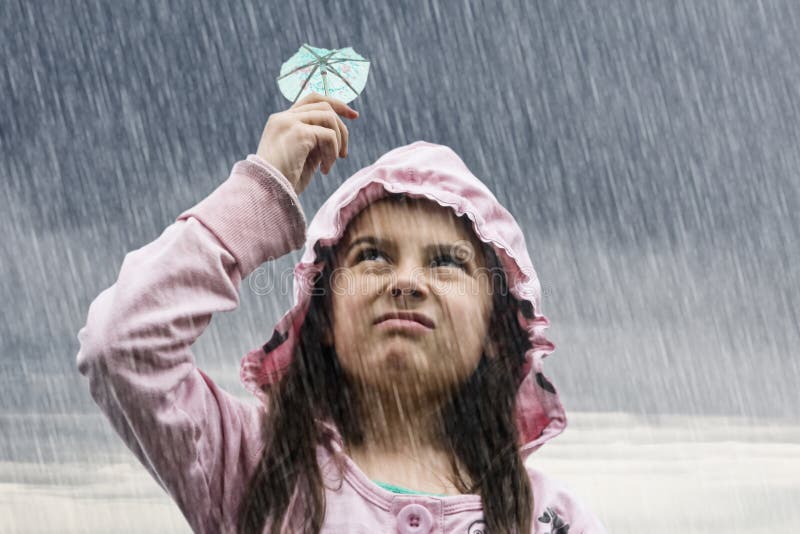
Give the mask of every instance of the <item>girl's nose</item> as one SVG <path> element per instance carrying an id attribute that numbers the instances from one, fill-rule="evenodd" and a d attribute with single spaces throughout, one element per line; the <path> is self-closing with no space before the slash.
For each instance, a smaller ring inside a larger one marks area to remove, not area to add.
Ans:
<path id="1" fill-rule="evenodd" d="M 393 271 L 392 279 L 390 282 L 390 294 L 395 297 L 400 296 L 421 297 L 427 295 L 427 290 L 424 280 L 421 280 L 422 274 L 418 268 L 406 268 Z"/>
<path id="2" fill-rule="evenodd" d="M 421 292 L 415 287 L 405 288 L 394 286 L 391 289 L 391 295 L 396 297 L 399 296 L 420 296 Z"/>

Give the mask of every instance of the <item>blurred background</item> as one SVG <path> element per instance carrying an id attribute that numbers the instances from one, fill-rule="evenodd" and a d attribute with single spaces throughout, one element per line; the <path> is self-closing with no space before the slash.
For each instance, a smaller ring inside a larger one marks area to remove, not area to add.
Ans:
<path id="1" fill-rule="evenodd" d="M 153 240 L 184 210 L 200 201 L 227 178 L 234 163 L 254 153 L 268 115 L 290 107 L 275 83 L 281 65 L 304 43 L 327 48 L 352 47 L 371 62 L 367 87 L 351 104 L 362 116 L 349 123 L 349 155 L 326 177 L 319 173 L 300 199 L 308 219 L 343 180 L 391 149 L 420 139 L 450 146 L 518 219 L 544 287 L 543 305 L 557 349 L 544 364 L 566 407 L 569 427 L 529 460 L 570 487 L 613 533 L 792 532 L 800 520 L 800 363 L 800 269 L 800 144 L 800 3 L 788 1 L 673 1 L 309 2 L 201 1 L 51 2 L 0 2 L 0 255 L 0 389 L 0 532 L 188 532 L 184 519 L 101 417 L 76 366 L 77 336 L 92 300 L 115 281 L 125 254 Z M 270 337 L 274 323 L 291 306 L 291 291 L 260 294 L 244 280 L 239 310 L 217 315 L 193 348 L 200 366 L 228 391 L 247 397 L 237 378 L 239 358 Z M 273 262 L 277 270 L 292 269 L 302 249 Z"/>

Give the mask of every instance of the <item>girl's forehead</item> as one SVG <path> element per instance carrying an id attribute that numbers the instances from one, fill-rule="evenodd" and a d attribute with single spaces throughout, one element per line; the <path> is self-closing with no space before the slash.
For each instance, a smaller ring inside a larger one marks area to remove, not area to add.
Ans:
<path id="1" fill-rule="evenodd" d="M 473 232 L 466 222 L 457 216 L 454 211 L 427 199 L 408 198 L 401 202 L 383 199 L 368 206 L 352 219 L 345 232 L 343 239 L 351 238 L 358 234 L 369 232 L 376 234 L 405 236 L 410 235 L 416 236 L 425 235 L 438 236 L 442 237 L 447 236 L 464 239 L 470 237 Z"/>

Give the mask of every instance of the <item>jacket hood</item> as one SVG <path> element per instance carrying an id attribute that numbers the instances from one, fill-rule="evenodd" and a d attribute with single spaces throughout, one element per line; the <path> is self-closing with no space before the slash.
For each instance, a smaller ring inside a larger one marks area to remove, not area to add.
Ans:
<path id="1" fill-rule="evenodd" d="M 555 350 L 555 345 L 545 337 L 544 332 L 551 322 L 541 313 L 541 286 L 527 249 L 523 233 L 513 216 L 500 204 L 486 185 L 473 175 L 458 155 L 449 147 L 422 140 L 389 151 L 372 164 L 358 171 L 343 183 L 322 205 L 307 228 L 304 253 L 294 268 L 294 304 L 277 323 L 269 340 L 246 354 L 241 362 L 240 377 L 245 387 L 259 398 L 264 398 L 262 387 L 272 385 L 282 377 L 293 357 L 301 327 L 310 303 L 316 275 L 322 271 L 325 262 L 316 256 L 322 248 L 338 243 L 351 219 L 371 203 L 392 193 L 404 193 L 410 197 L 424 197 L 467 217 L 477 237 L 494 249 L 507 277 L 509 290 L 519 301 L 518 322 L 528 334 L 532 346 L 526 353 L 516 399 L 516 422 L 520 436 L 520 451 L 523 459 L 564 430 L 567 423 L 565 413 L 557 391 L 543 371 L 543 359 Z"/>

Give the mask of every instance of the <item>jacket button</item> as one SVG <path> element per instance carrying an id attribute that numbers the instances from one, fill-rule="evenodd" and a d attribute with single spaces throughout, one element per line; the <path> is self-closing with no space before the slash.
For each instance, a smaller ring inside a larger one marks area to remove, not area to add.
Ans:
<path id="1" fill-rule="evenodd" d="M 423 506 L 418 504 L 410 504 L 401 509 L 397 517 L 399 532 L 402 534 L 429 534 L 433 526 L 433 518 L 429 510 Z"/>

